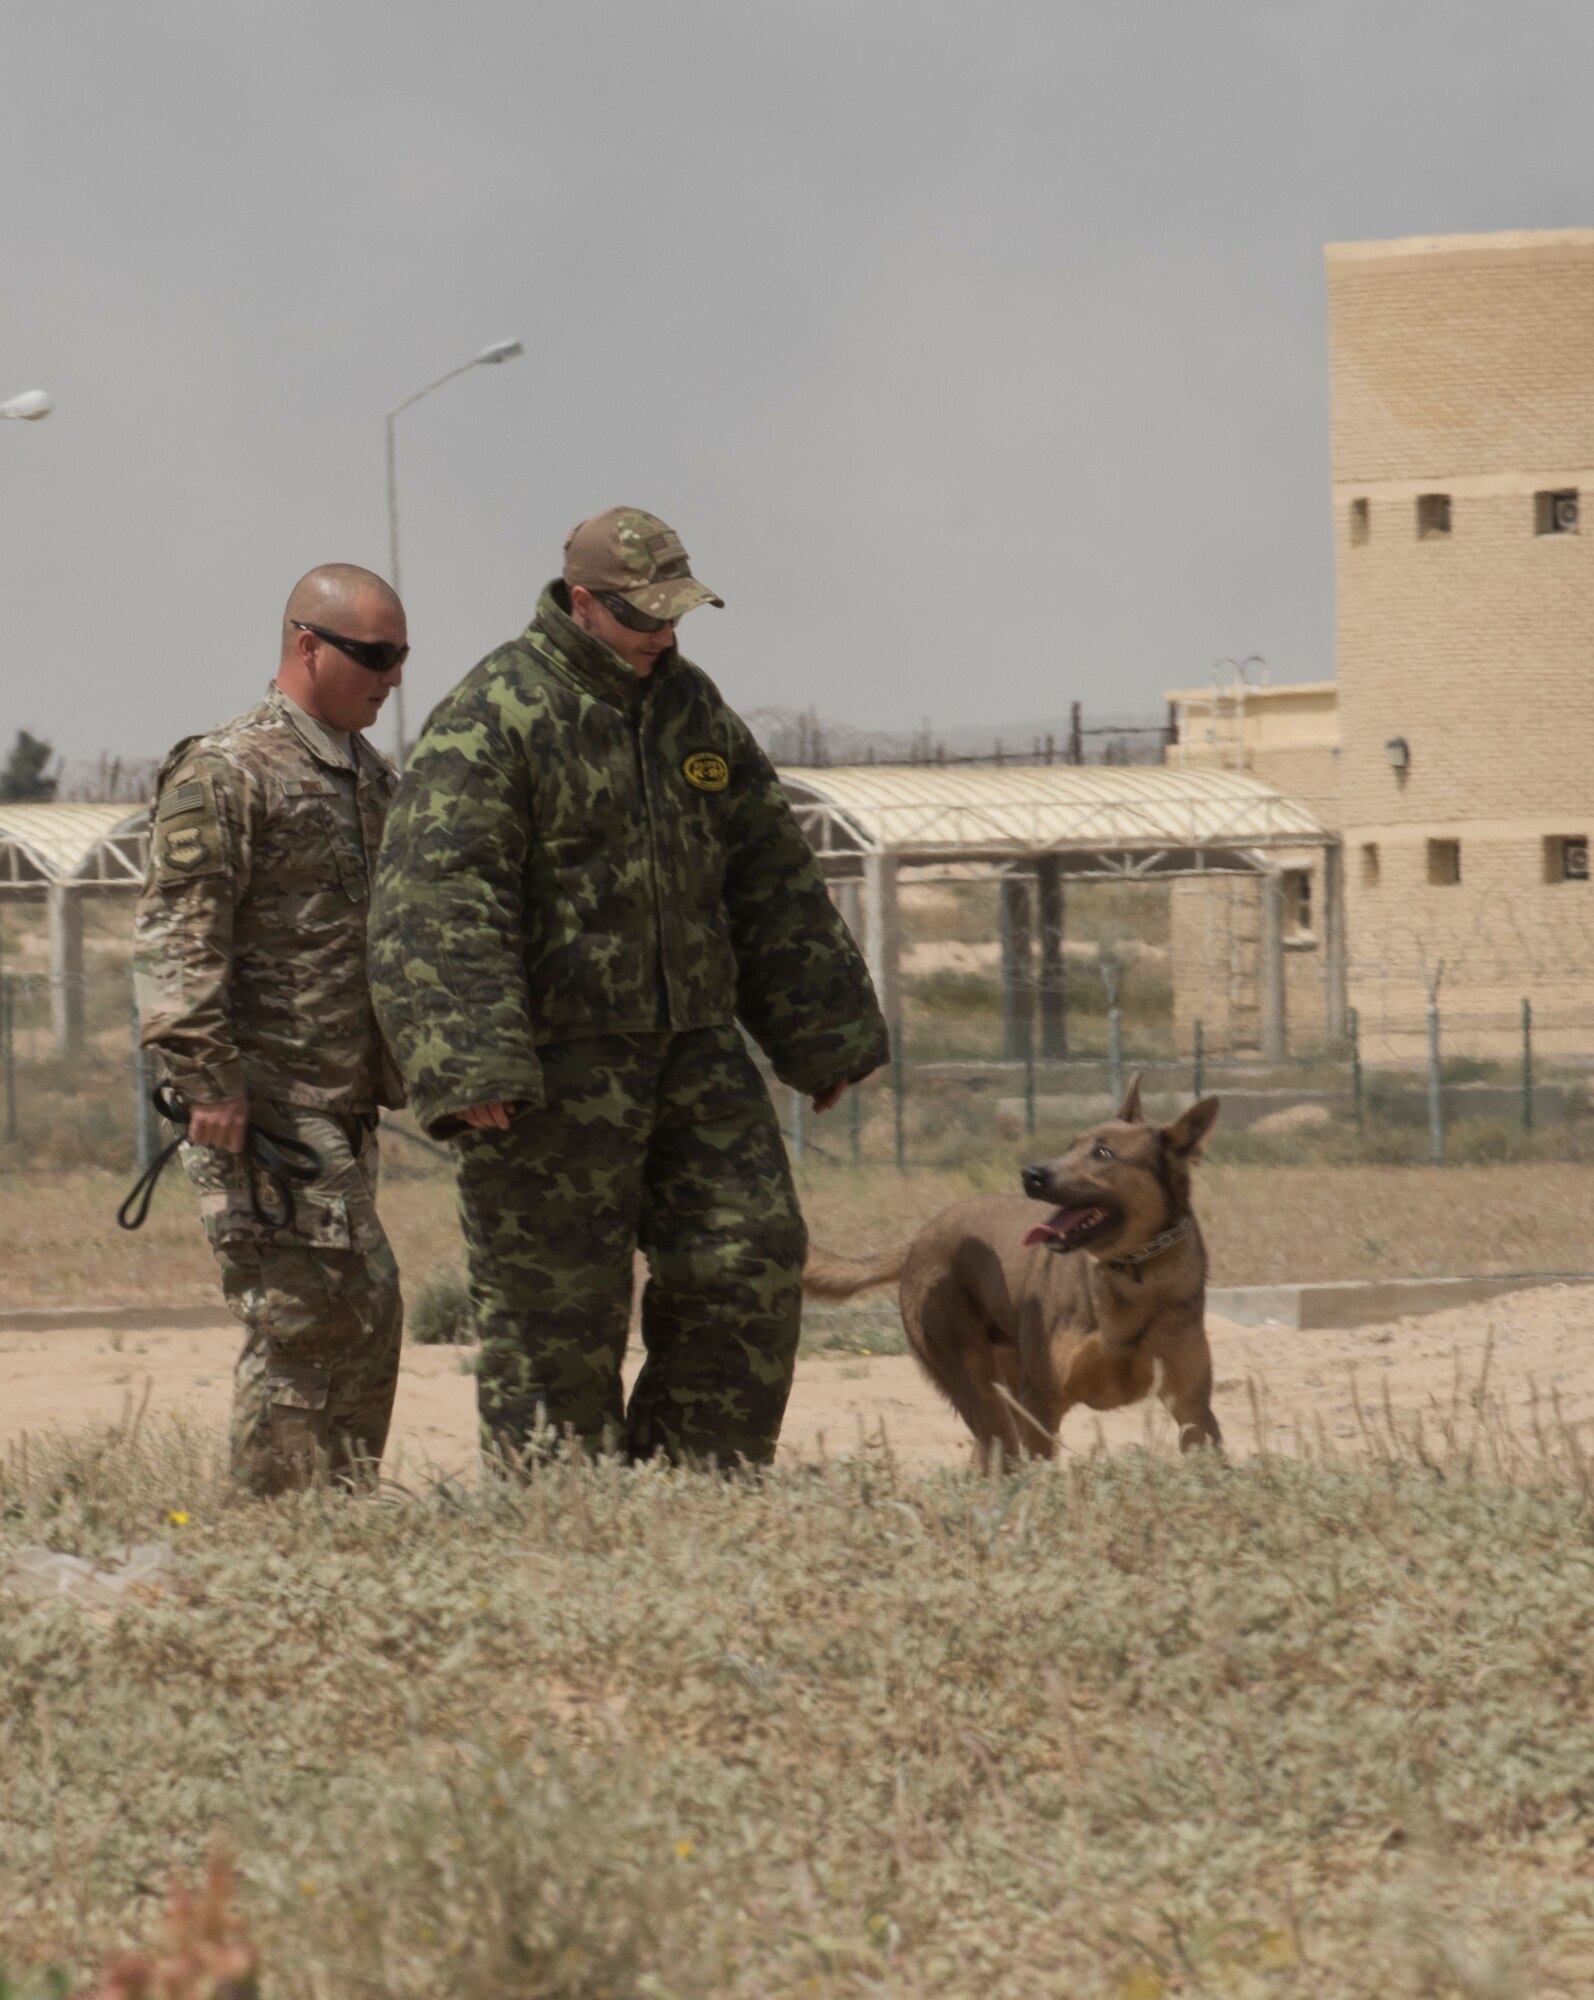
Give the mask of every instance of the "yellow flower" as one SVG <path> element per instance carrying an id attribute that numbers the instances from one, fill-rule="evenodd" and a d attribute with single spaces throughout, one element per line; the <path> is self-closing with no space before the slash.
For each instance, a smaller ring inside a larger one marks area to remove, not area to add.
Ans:
<path id="1" fill-rule="evenodd" d="M 301 1894 L 308 1898 L 317 1895 L 317 1886 L 314 1881 L 306 1878 L 299 1881 L 298 1886 Z"/>
<path id="2" fill-rule="evenodd" d="M 689 1839 L 682 1838 L 675 1843 L 675 1853 L 680 1860 L 685 1861 L 692 1859 L 696 1852 L 695 1843 Z"/>
<path id="3" fill-rule="evenodd" d="M 1165 1980 L 1154 1968 L 1140 1964 L 1118 1975 L 1117 1986 L 1118 2000 L 1163 2000 L 1168 1991 Z"/>
<path id="4" fill-rule="evenodd" d="M 177 1528 L 181 1528 L 190 1525 L 190 1516 L 186 1511 L 175 1509 L 168 1511 L 166 1518 L 168 1525 Z"/>

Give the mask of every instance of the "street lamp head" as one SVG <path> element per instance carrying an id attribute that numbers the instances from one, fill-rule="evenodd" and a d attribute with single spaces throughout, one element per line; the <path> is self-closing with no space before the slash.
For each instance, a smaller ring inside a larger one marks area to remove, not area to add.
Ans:
<path id="1" fill-rule="evenodd" d="M 524 349 L 519 339 L 509 339 L 493 343 L 485 348 L 477 358 L 478 363 L 501 363 L 522 354 Z"/>
<path id="2" fill-rule="evenodd" d="M 48 416 L 54 408 L 53 398 L 41 389 L 22 393 L 0 403 L 0 417 L 36 421 Z"/>

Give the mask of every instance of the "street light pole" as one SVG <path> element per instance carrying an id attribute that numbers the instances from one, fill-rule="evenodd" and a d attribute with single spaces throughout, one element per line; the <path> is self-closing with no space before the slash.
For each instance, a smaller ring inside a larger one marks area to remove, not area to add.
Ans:
<path id="1" fill-rule="evenodd" d="M 517 338 L 494 343 L 469 360 L 452 369 L 399 403 L 387 415 L 385 421 L 387 495 L 390 549 L 390 581 L 395 592 L 401 594 L 395 420 L 407 409 L 448 382 L 480 365 L 499 364 L 521 354 L 524 348 Z M 403 687 L 401 683 L 394 691 L 393 701 L 397 736 L 397 762 L 402 769 L 407 753 Z"/>

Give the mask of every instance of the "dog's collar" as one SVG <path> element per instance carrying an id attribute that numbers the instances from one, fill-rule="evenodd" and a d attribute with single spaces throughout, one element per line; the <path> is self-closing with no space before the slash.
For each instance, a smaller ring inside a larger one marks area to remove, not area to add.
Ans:
<path id="1" fill-rule="evenodd" d="M 1179 1220 L 1136 1249 L 1119 1257 L 1098 1259 L 1104 1268 L 1130 1274 L 1139 1280 L 1141 1268 L 1175 1245 L 1190 1233 L 1194 1220 L 1193 1214 L 1187 1211 Z"/>

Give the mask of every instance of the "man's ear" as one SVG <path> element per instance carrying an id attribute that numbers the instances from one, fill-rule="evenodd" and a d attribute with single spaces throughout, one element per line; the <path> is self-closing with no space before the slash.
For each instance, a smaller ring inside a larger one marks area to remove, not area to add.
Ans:
<path id="1" fill-rule="evenodd" d="M 1214 1095 L 1200 1099 L 1163 1130 L 1163 1138 L 1168 1150 L 1178 1158 L 1192 1160 L 1198 1158 L 1218 1119 L 1221 1099 Z"/>
<path id="2" fill-rule="evenodd" d="M 1142 1073 L 1136 1072 L 1132 1077 L 1116 1115 L 1119 1122 L 1137 1124 L 1143 1122 L 1141 1095 Z"/>

